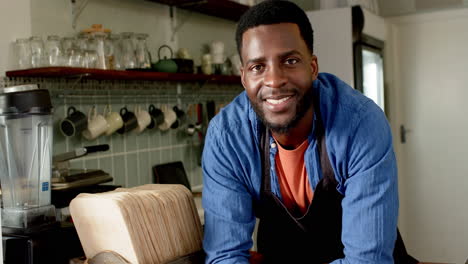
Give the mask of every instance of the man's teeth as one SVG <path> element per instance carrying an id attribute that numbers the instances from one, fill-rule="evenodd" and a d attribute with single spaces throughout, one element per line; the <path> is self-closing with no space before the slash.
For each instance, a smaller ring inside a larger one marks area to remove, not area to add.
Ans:
<path id="1" fill-rule="evenodd" d="M 273 104 L 279 104 L 289 99 L 292 96 L 287 96 L 289 97 L 285 97 L 277 100 L 275 99 L 266 99 L 267 102 Z"/>

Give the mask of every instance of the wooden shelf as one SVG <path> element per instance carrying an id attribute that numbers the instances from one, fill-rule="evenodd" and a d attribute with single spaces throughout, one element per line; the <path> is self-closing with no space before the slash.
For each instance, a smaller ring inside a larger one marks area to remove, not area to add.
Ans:
<path id="1" fill-rule="evenodd" d="M 231 20 L 237 22 L 244 12 L 248 10 L 249 6 L 237 3 L 232 1 L 226 0 L 147 0 L 150 1 L 178 7 L 183 9 L 195 11 L 201 13 L 208 15 L 226 19 Z"/>
<path id="2" fill-rule="evenodd" d="M 28 77 L 51 78 L 79 78 L 99 80 L 136 80 L 159 81 L 195 82 L 199 81 L 204 82 L 208 81 L 229 84 L 241 84 L 240 76 L 216 75 L 193 74 L 181 73 L 167 73 L 146 71 L 126 70 L 127 71 L 113 70 L 90 69 L 84 68 L 62 67 L 46 67 L 44 68 L 36 68 L 23 70 L 7 71 L 6 74 L 7 77 Z"/>

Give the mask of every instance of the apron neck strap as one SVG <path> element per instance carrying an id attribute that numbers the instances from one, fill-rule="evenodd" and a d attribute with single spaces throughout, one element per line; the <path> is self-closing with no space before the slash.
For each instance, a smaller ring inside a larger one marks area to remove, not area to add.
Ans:
<path id="1" fill-rule="evenodd" d="M 316 130 L 317 144 L 320 160 L 320 164 L 323 177 L 323 183 L 325 188 L 336 188 L 337 182 L 334 175 L 334 172 L 331 165 L 327 151 L 325 132 L 320 110 L 320 97 L 319 88 L 313 97 L 313 102 Z M 262 172 L 262 183 L 261 190 L 266 191 L 271 191 L 271 187 L 270 172 L 271 168 L 270 157 L 270 131 L 266 126 L 262 125 L 261 131 L 260 144 Z"/>

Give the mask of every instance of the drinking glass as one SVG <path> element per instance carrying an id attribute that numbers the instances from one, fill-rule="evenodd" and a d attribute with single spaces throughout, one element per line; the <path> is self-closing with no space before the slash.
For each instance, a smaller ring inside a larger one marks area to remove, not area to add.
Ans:
<path id="1" fill-rule="evenodd" d="M 133 43 L 133 38 L 134 34 L 130 32 L 123 32 L 125 33 L 121 33 L 122 41 L 122 64 L 124 69 L 127 69 L 136 68 L 137 64 L 135 54 L 135 49 Z"/>
<path id="2" fill-rule="evenodd" d="M 136 34 L 136 50 L 135 50 L 137 66 L 139 68 L 146 69 L 151 68 L 151 61 L 150 54 L 147 47 L 147 42 L 148 34 Z"/>
<path id="3" fill-rule="evenodd" d="M 110 34 L 109 37 L 106 42 L 106 50 L 110 67 L 116 70 L 120 70 L 124 69 L 122 62 L 121 40 L 120 35 L 114 34 Z"/>
<path id="4" fill-rule="evenodd" d="M 49 36 L 48 35 L 45 45 L 46 63 L 45 61 L 46 66 L 58 66 L 61 64 L 62 56 L 63 53 L 61 48 L 59 36 L 53 35 Z"/>
<path id="5" fill-rule="evenodd" d="M 75 46 L 72 46 L 72 48 L 68 50 L 66 57 L 67 59 L 66 66 L 75 67 L 85 67 L 85 64 L 83 51 L 82 51 Z"/>
<path id="6" fill-rule="evenodd" d="M 88 35 L 83 34 L 79 34 L 76 39 L 75 44 L 77 48 L 78 49 L 82 51 L 90 49 L 92 49 L 91 44 L 89 40 L 89 39 Z"/>
<path id="7" fill-rule="evenodd" d="M 106 34 L 102 32 L 94 32 L 91 39 L 92 41 L 92 47 L 88 49 L 91 50 L 95 50 L 97 55 L 96 68 L 101 69 L 109 69 L 109 65 L 107 60 L 106 59 L 106 53 L 105 46 Z"/>
<path id="8" fill-rule="evenodd" d="M 16 39 L 14 46 L 15 53 L 16 57 L 17 67 L 19 69 L 26 69 L 31 68 L 31 48 L 29 39 L 19 38 L 21 39 Z"/>
<path id="9" fill-rule="evenodd" d="M 98 64 L 99 57 L 96 51 L 97 50 L 84 50 L 83 53 L 83 67 L 88 68 L 96 68 Z"/>
<path id="10" fill-rule="evenodd" d="M 71 49 L 73 47 L 75 40 L 75 38 L 71 37 L 63 37 L 61 41 L 62 49 L 65 54 L 69 49 Z"/>
<path id="11" fill-rule="evenodd" d="M 36 68 L 44 66 L 44 58 L 45 60 L 44 51 L 44 44 L 42 38 L 36 36 L 32 36 L 30 39 L 31 51 L 31 67 Z"/>

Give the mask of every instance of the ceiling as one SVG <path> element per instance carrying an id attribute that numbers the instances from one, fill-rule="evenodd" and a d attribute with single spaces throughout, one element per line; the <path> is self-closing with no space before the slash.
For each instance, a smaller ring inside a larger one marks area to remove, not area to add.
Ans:
<path id="1" fill-rule="evenodd" d="M 377 2 L 380 16 L 387 17 L 405 15 L 419 13 L 431 12 L 441 10 L 467 8 L 468 6 L 468 0 L 291 0 L 305 10 L 319 10 L 321 5 L 320 3 L 324 1 L 328 1 L 336 3 L 337 7 L 341 7 L 348 6 L 348 3 L 363 2 Z"/>

